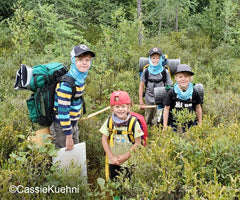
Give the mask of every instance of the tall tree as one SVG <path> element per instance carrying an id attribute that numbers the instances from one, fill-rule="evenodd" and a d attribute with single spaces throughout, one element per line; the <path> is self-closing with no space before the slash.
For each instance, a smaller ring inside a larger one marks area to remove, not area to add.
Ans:
<path id="1" fill-rule="evenodd" d="M 237 4 L 239 3 L 233 1 L 225 0 L 223 5 L 223 11 L 221 15 L 222 21 L 224 25 L 223 35 L 223 39 L 225 43 L 235 43 L 237 38 L 238 41 L 240 37 L 240 24 L 239 20 L 240 16 L 239 17 L 240 8 L 240 4 Z"/>
<path id="2" fill-rule="evenodd" d="M 156 33 L 156 30 L 158 30 L 158 34 L 161 34 L 162 31 L 170 31 L 175 30 L 176 32 L 179 28 L 179 16 L 180 16 L 187 11 L 189 12 L 190 9 L 194 1 L 195 0 L 148 0 L 144 5 L 145 10 L 144 11 L 144 23 L 146 28 L 150 28 L 150 32 Z"/>
<path id="3" fill-rule="evenodd" d="M 139 23 L 138 38 L 139 46 L 141 46 L 141 42 L 143 38 L 142 27 L 142 21 L 141 17 L 142 13 L 142 0 L 137 0 L 137 13 L 138 19 L 140 23 Z"/>

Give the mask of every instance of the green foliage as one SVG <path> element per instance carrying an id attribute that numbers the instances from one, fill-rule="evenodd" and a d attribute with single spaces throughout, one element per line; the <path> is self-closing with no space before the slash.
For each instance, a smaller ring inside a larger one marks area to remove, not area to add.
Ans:
<path id="1" fill-rule="evenodd" d="M 80 136 L 80 141 L 85 141 L 86 143 L 86 150 L 88 166 L 88 182 L 91 184 L 96 184 L 97 178 L 95 177 L 99 177 L 100 174 L 104 174 L 104 168 L 105 158 L 103 149 L 101 141 L 102 136 L 99 131 L 98 131 L 101 125 L 101 122 L 106 119 L 109 113 L 108 112 L 101 114 L 101 115 L 98 120 L 94 117 L 88 120 L 83 120 L 81 121 L 81 125 L 79 126 Z"/>
<path id="2" fill-rule="evenodd" d="M 63 200 L 67 199 L 71 200 L 72 199 L 86 199 L 87 194 L 85 193 L 88 191 L 86 179 L 81 174 L 81 169 L 77 167 L 73 166 L 72 166 L 68 169 L 53 168 L 52 173 L 49 173 L 47 177 L 48 182 L 44 183 L 44 186 L 49 186 L 47 185 L 53 186 L 57 188 L 70 188 L 67 191 L 69 192 L 59 193 L 57 192 L 50 194 L 51 199 L 59 199 Z M 43 195 L 41 196 L 46 198 L 49 197 L 49 193 L 48 195 Z"/>
<path id="3" fill-rule="evenodd" d="M 8 21 L 11 31 L 13 35 L 12 41 L 15 46 L 15 55 L 19 57 L 18 63 L 29 62 L 30 57 L 25 58 L 29 52 L 35 54 L 39 54 L 43 56 L 38 56 L 37 62 L 45 63 L 56 59 L 60 62 L 68 63 L 69 61 L 63 57 L 69 57 L 69 53 L 72 47 L 78 43 L 87 43 L 86 40 L 81 37 L 69 22 L 73 19 L 70 18 L 66 19 L 54 12 L 54 5 L 38 5 L 38 12 L 28 11 L 24 11 L 23 7 L 17 3 L 14 17 Z M 35 63 L 32 65 L 36 65 Z"/>
<path id="4" fill-rule="evenodd" d="M 237 189 L 240 185 L 240 177 L 239 170 L 240 160 L 238 159 L 239 149 L 239 123 L 231 123 L 228 128 L 225 127 L 213 128 L 213 121 L 209 118 L 205 118 L 204 123 L 200 126 L 191 127 L 187 132 L 184 137 L 180 135 L 170 131 L 161 136 L 156 128 L 153 133 L 153 137 L 148 146 L 138 151 L 133 155 L 134 159 L 133 163 L 136 167 L 131 182 L 123 183 L 127 198 L 133 197 L 137 199 L 145 198 L 150 199 L 199 199 L 203 198 L 212 199 L 232 199 L 239 196 L 239 192 Z"/>
<path id="5" fill-rule="evenodd" d="M 102 30 L 102 36 L 97 45 L 97 47 L 100 51 L 98 53 L 98 59 L 103 59 L 103 61 L 100 60 L 100 63 L 104 62 L 105 65 L 109 68 L 119 71 L 122 69 L 131 70 L 132 62 L 133 58 L 135 58 L 137 47 L 138 49 L 138 41 L 137 36 L 138 24 L 133 21 L 127 20 L 125 17 L 124 10 L 120 8 L 114 12 L 111 17 L 113 22 L 111 26 L 101 26 Z M 134 59 L 134 65 L 136 62 Z M 115 27 L 114 29 L 111 27 Z"/>
<path id="6" fill-rule="evenodd" d="M 1 19 L 5 19 L 7 18 L 13 14 L 13 11 L 11 6 L 15 3 L 16 3 L 17 0 L 2 0 L 0 3 L 0 21 Z"/>
<path id="7" fill-rule="evenodd" d="M 115 182 L 108 181 L 107 183 L 104 179 L 101 178 L 98 178 L 97 181 L 98 184 L 94 192 L 95 193 L 89 193 L 89 199 L 98 199 L 105 200 L 105 199 L 109 200 L 114 198 L 114 196 L 119 195 L 119 191 L 118 190 L 120 187 L 121 186 L 119 182 L 115 183 Z"/>
<path id="8" fill-rule="evenodd" d="M 34 15 L 32 11 L 28 12 L 26 11 L 18 4 L 16 7 L 14 18 L 13 17 L 12 21 L 8 20 L 8 23 L 11 31 L 13 35 L 12 40 L 13 43 L 15 47 L 15 54 L 19 56 L 19 62 L 22 63 L 24 59 L 24 56 L 29 52 L 30 44 L 31 32 L 32 32 L 29 26 L 29 25 L 33 19 Z"/>
<path id="9" fill-rule="evenodd" d="M 178 126 L 178 130 L 181 134 L 183 131 L 183 129 L 187 128 L 186 125 L 187 124 L 191 122 L 195 122 L 194 121 L 196 118 L 196 114 L 195 112 L 191 112 L 186 108 L 180 111 L 175 110 L 177 109 L 173 109 L 172 112 L 174 118 L 176 122 L 177 128 Z"/>
<path id="10" fill-rule="evenodd" d="M 52 148 L 55 148 L 51 142 L 46 143 L 46 146 L 38 149 L 35 144 L 31 144 L 26 140 L 26 136 L 22 135 L 19 137 L 25 140 L 16 148 L 11 152 L 9 159 L 5 160 L 2 164 L 1 170 L 3 174 L 1 182 L 1 190 L 2 197 L 7 198 L 14 199 L 18 197 L 18 193 L 11 194 L 8 189 L 12 185 L 23 185 L 24 187 L 31 186 L 31 187 L 38 186 L 38 184 L 42 184 L 43 181 L 45 181 L 45 177 L 48 172 L 50 168 L 50 156 L 48 155 L 48 151 L 50 152 Z M 28 199 L 29 197 L 30 194 L 25 194 Z"/>
<path id="11" fill-rule="evenodd" d="M 211 93 L 206 94 L 205 99 L 205 104 L 203 105 L 203 109 L 207 114 L 212 116 L 215 120 L 216 125 L 220 123 L 222 123 L 226 124 L 230 121 L 239 120 L 240 118 L 240 105 L 239 98 L 240 98 L 239 94 L 235 94 L 229 91 L 222 93 L 224 92 L 213 91 L 213 93 L 209 94 Z M 221 99 L 221 101 L 218 100 Z"/>
<path id="12" fill-rule="evenodd" d="M 171 58 L 180 58 L 182 63 L 189 64 L 195 73 L 194 82 L 204 84 L 203 125 L 191 127 L 184 135 L 177 134 L 168 128 L 163 136 L 160 129 L 154 128 L 149 129 L 149 136 L 148 146 L 138 151 L 133 155 L 135 168 L 131 182 L 123 182 L 121 188 L 127 199 L 239 199 L 240 178 L 239 145 L 240 94 L 239 59 L 239 5 L 234 1 L 178 1 L 158 2 L 154 0 L 144 0 L 142 10 L 143 32 L 145 36 L 142 41 L 142 47 L 138 46 L 138 36 L 139 20 L 136 16 L 136 1 L 113 1 L 109 0 L 97 1 L 88 0 L 80 2 L 75 0 L 66 1 L 62 0 L 55 1 L 43 0 L 27 1 L 21 0 L 12 7 L 8 6 L 4 15 L 7 19 L 1 21 L 0 78 L 0 164 L 1 168 L 0 185 L 0 198 L 5 199 L 104 199 L 119 196 L 119 184 L 104 181 L 104 153 L 101 142 L 101 135 L 98 130 L 109 114 L 109 110 L 88 120 L 83 120 L 79 122 L 80 136 L 80 141 L 86 141 L 87 147 L 88 185 L 84 178 L 79 176 L 80 171 L 71 170 L 67 174 L 52 165 L 51 158 L 56 152 L 48 138 L 45 145 L 39 148 L 26 139 L 34 134 L 27 111 L 26 100 L 30 95 L 30 91 L 14 91 L 13 87 L 19 64 L 23 62 L 31 66 L 55 61 L 70 64 L 70 52 L 73 46 L 80 43 L 86 43 L 97 53 L 89 74 L 84 95 L 87 105 L 88 114 L 92 113 L 109 106 L 109 98 L 113 90 L 125 90 L 129 93 L 134 104 L 138 103 L 138 90 L 139 82 L 138 65 L 139 57 L 146 57 L 150 48 L 157 45 Z M 79 186 L 79 193 L 63 195 L 55 194 L 9 194 L 9 185 L 18 185 L 20 184 L 31 187 L 52 184 L 56 186 Z M 178 114 L 180 124 L 195 117 L 184 112 Z M 179 17 L 179 32 L 170 32 L 176 24 L 174 20 L 177 6 Z M 161 35 L 157 35 L 160 26 L 159 21 L 160 17 L 163 21 Z M 1 5 L 5 8 L 10 2 L 3 1 Z M 134 107 L 136 112 L 143 112 Z"/>
<path id="13" fill-rule="evenodd" d="M 134 103 L 138 103 L 138 96 L 135 94 L 138 89 L 139 78 L 137 73 L 132 70 L 127 71 L 129 70 L 123 71 L 125 70 L 115 71 L 102 64 L 97 65 L 99 66 L 93 67 L 93 68 L 90 72 L 90 80 L 89 78 L 90 83 L 87 85 L 90 86 L 86 89 L 88 94 L 91 98 L 90 98 L 92 102 L 91 105 L 92 107 L 101 109 L 102 107 L 97 106 L 99 105 L 108 106 L 111 93 L 115 90 L 124 90 L 128 92 L 131 98 Z M 103 80 L 100 83 L 99 80 Z M 98 82 L 98 84 L 95 83 Z"/>

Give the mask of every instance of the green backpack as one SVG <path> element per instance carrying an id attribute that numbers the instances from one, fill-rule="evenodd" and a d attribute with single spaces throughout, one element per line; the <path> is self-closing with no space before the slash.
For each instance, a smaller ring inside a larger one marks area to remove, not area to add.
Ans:
<path id="1" fill-rule="evenodd" d="M 46 126 L 50 126 L 54 118 L 54 100 L 56 84 L 59 82 L 67 82 L 71 85 L 72 91 L 72 99 L 74 98 L 76 91 L 75 82 L 74 84 L 74 79 L 66 74 L 68 71 L 67 67 L 60 63 L 51 63 L 44 65 L 38 65 L 33 68 L 32 73 L 32 77 L 30 82 L 29 89 L 33 92 L 31 96 L 27 101 L 27 105 L 31 122 L 35 123 L 39 123 L 41 125 Z M 85 107 L 83 103 L 83 108 Z"/>

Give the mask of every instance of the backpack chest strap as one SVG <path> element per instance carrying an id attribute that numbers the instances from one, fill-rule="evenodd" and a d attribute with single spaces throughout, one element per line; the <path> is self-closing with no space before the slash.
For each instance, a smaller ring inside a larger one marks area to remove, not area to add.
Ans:
<path id="1" fill-rule="evenodd" d="M 113 146 L 113 135 L 116 134 L 127 134 L 129 139 L 133 144 L 135 143 L 134 134 L 134 129 L 133 131 L 136 122 L 137 120 L 137 118 L 135 117 L 131 117 L 131 118 L 128 125 L 128 129 L 127 131 L 121 130 L 117 130 L 112 127 L 114 127 L 113 122 L 113 120 L 111 116 L 108 120 L 108 124 L 107 124 L 109 132 L 110 145 Z"/>

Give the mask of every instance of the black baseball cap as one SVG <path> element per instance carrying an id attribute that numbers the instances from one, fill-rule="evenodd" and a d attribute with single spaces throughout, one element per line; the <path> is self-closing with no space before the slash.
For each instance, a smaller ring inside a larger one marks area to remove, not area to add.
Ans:
<path id="1" fill-rule="evenodd" d="M 176 74 L 180 72 L 187 72 L 192 75 L 194 75 L 194 74 L 191 69 L 191 67 L 185 64 L 179 64 L 177 67 L 177 69 Z"/>
<path id="2" fill-rule="evenodd" d="M 161 57 L 162 53 L 161 49 L 160 49 L 156 47 L 155 47 L 151 49 L 150 48 L 149 55 L 150 56 L 154 54 L 159 54 Z"/>
<path id="3" fill-rule="evenodd" d="M 95 53 L 89 49 L 86 45 L 82 44 L 79 45 L 75 46 L 74 46 L 72 51 L 71 53 L 71 57 L 75 57 L 80 55 L 84 53 L 90 53 L 92 57 L 95 57 Z"/>

